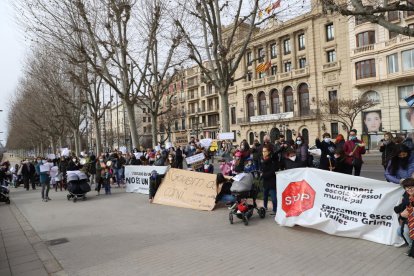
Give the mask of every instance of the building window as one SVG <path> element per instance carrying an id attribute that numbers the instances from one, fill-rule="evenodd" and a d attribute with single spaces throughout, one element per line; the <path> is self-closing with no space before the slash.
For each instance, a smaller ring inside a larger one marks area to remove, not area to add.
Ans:
<path id="1" fill-rule="evenodd" d="M 289 86 L 284 89 L 284 100 L 285 112 L 292 112 L 294 111 L 293 100 L 293 91 L 292 87 Z"/>
<path id="2" fill-rule="evenodd" d="M 331 90 L 333 91 L 329 91 L 328 94 L 330 104 L 329 109 L 330 107 L 330 114 L 338 114 L 338 104 L 337 91 L 335 90 Z"/>
<path id="3" fill-rule="evenodd" d="M 185 119 L 184 118 L 181 120 L 181 124 L 182 130 L 185 130 L 186 128 Z"/>
<path id="4" fill-rule="evenodd" d="M 407 2 L 407 6 L 411 8 L 413 10 L 411 11 L 407 11 L 407 17 L 413 16 L 414 14 L 414 0 L 408 0 Z"/>
<path id="5" fill-rule="evenodd" d="M 147 127 L 143 127 L 143 132 L 146 133 L 147 131 Z"/>
<path id="6" fill-rule="evenodd" d="M 179 124 L 177 120 L 174 122 L 175 131 L 178 131 L 179 129 Z"/>
<path id="7" fill-rule="evenodd" d="M 392 55 L 387 56 L 387 66 L 388 72 L 389 74 L 398 72 L 399 71 L 398 66 L 398 55 L 397 53 Z"/>
<path id="8" fill-rule="evenodd" d="M 151 122 L 151 117 L 148 117 L 148 122 Z"/>
<path id="9" fill-rule="evenodd" d="M 266 100 L 266 96 L 264 92 L 260 92 L 258 96 L 259 108 L 259 115 L 266 115 L 267 113 L 266 111 L 267 107 Z"/>
<path id="10" fill-rule="evenodd" d="M 285 62 L 284 65 L 284 72 L 290 72 L 291 70 L 291 62 L 289 61 L 290 62 Z"/>
<path id="11" fill-rule="evenodd" d="M 271 91 L 271 113 L 274 114 L 280 113 L 280 105 L 278 91 L 275 89 Z"/>
<path id="12" fill-rule="evenodd" d="M 410 49 L 412 50 L 404 51 L 402 53 L 402 59 L 403 71 L 409 70 L 414 68 L 414 49 Z"/>
<path id="13" fill-rule="evenodd" d="M 231 124 L 236 124 L 236 109 L 235 107 L 231 107 Z"/>
<path id="14" fill-rule="evenodd" d="M 287 39 L 283 40 L 283 42 L 284 54 L 286 55 L 291 53 L 290 44 L 290 39 Z"/>
<path id="15" fill-rule="evenodd" d="M 248 111 L 247 109 L 248 113 L 248 117 L 250 117 L 255 115 L 254 112 L 254 100 L 253 95 L 249 94 L 247 97 L 246 101 L 247 103 Z"/>
<path id="16" fill-rule="evenodd" d="M 333 139 L 337 139 L 336 138 L 338 135 L 339 134 L 338 129 L 338 123 L 331 123 L 331 136 Z"/>
<path id="17" fill-rule="evenodd" d="M 389 32 L 389 39 L 392 39 L 398 36 L 400 34 L 395 32 L 389 31 Z"/>
<path id="18" fill-rule="evenodd" d="M 309 92 L 308 85 L 305 83 L 304 83 L 299 86 L 299 94 L 300 114 L 301 116 L 308 115 L 309 115 L 310 111 Z"/>
<path id="19" fill-rule="evenodd" d="M 146 122 L 146 117 L 143 117 L 143 122 Z"/>
<path id="20" fill-rule="evenodd" d="M 257 51 L 258 57 L 257 56 L 259 63 L 265 62 L 264 61 L 264 50 L 263 48 L 259 48 Z"/>
<path id="21" fill-rule="evenodd" d="M 299 50 L 304 50 L 305 48 L 305 34 L 301 34 L 299 35 L 298 36 L 298 42 Z"/>
<path id="22" fill-rule="evenodd" d="M 373 44 L 375 43 L 375 32 L 373 31 L 365 31 L 367 32 L 363 32 L 356 35 L 356 47 L 360 47 Z"/>
<path id="23" fill-rule="evenodd" d="M 329 50 L 331 51 L 327 51 L 327 62 L 330 63 L 335 62 L 336 60 L 336 51 L 334 50 Z"/>
<path id="24" fill-rule="evenodd" d="M 270 52 L 271 56 L 271 60 L 272 59 L 277 57 L 277 48 L 276 43 L 272 43 L 270 46 L 271 54 Z"/>
<path id="25" fill-rule="evenodd" d="M 144 108 L 142 109 L 143 113 L 146 113 L 146 108 Z"/>
<path id="26" fill-rule="evenodd" d="M 265 72 L 259 72 L 258 77 L 260 79 L 261 79 L 265 76 Z"/>
<path id="27" fill-rule="evenodd" d="M 326 34 L 326 39 L 327 41 L 331 41 L 334 40 L 334 27 L 333 23 L 331 23 L 325 26 Z"/>
<path id="28" fill-rule="evenodd" d="M 375 61 L 375 59 L 368 59 L 370 60 L 366 60 L 355 63 L 356 78 L 357 80 L 360 79 L 374 77 L 376 76 Z"/>
<path id="29" fill-rule="evenodd" d="M 274 65 L 272 66 L 271 67 L 271 75 L 276 75 L 277 71 L 277 67 L 278 66 Z"/>
<path id="30" fill-rule="evenodd" d="M 388 21 L 390 21 L 390 22 L 399 20 L 399 11 L 389 11 L 388 14 Z"/>
<path id="31" fill-rule="evenodd" d="M 364 23 L 369 22 L 364 16 L 355 16 L 355 25 L 359 25 Z"/>
<path id="32" fill-rule="evenodd" d="M 252 81 L 252 72 L 248 72 L 247 75 L 247 81 Z"/>
<path id="33" fill-rule="evenodd" d="M 254 134 L 255 133 L 251 132 L 249 134 L 249 144 L 252 145 L 253 145 L 254 141 Z"/>
<path id="34" fill-rule="evenodd" d="M 252 54 L 251 52 L 247 52 L 246 57 L 247 62 L 247 66 L 251 66 L 252 64 Z"/>
<path id="35" fill-rule="evenodd" d="M 306 58 L 300 58 L 299 61 L 299 68 L 305 68 L 306 66 Z"/>

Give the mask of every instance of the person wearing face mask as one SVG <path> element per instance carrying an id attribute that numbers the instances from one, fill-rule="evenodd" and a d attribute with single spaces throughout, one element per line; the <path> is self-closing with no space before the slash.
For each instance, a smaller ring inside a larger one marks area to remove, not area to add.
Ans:
<path id="1" fill-rule="evenodd" d="M 160 151 L 157 151 L 155 157 L 156 160 L 155 161 L 153 165 L 156 166 L 163 166 L 165 165 L 165 161 Z"/>
<path id="2" fill-rule="evenodd" d="M 365 144 L 357 138 L 357 131 L 354 129 L 352 129 L 349 134 L 349 140 L 345 142 L 344 147 L 344 151 L 347 156 L 346 162 L 350 165 L 351 165 L 354 171 L 354 175 L 359 176 L 361 171 L 362 165 L 363 164 L 362 155 L 366 153 Z"/>
<path id="3" fill-rule="evenodd" d="M 346 156 L 344 151 L 342 148 L 338 148 L 335 150 L 334 157 L 334 166 L 333 171 L 340 173 L 348 174 L 352 174 L 352 166 L 346 163 Z"/>
<path id="4" fill-rule="evenodd" d="M 71 160 L 69 162 L 67 169 L 67 171 L 73 171 L 80 170 L 81 168 L 81 166 L 77 158 L 78 157 L 73 156 Z"/>
<path id="5" fill-rule="evenodd" d="M 276 215 L 277 206 L 276 187 L 276 172 L 279 168 L 279 165 L 277 159 L 273 158 L 271 152 L 272 148 L 268 145 L 264 145 L 262 151 L 262 158 L 261 162 L 262 174 L 264 193 L 263 194 L 263 204 L 265 209 L 267 210 L 268 202 L 268 197 L 270 193 L 272 201 L 272 213 L 269 215 Z"/>
<path id="6" fill-rule="evenodd" d="M 60 177 L 61 175 L 61 179 L 59 182 L 55 187 L 55 191 L 57 191 L 59 185 L 60 187 L 61 192 L 63 187 L 66 190 L 67 175 L 68 161 L 63 155 L 61 158 L 58 167 Z"/>
<path id="7" fill-rule="evenodd" d="M 104 176 L 106 165 L 104 155 L 101 155 L 97 160 L 95 164 L 96 170 L 95 191 L 97 191 L 97 196 L 101 195 L 100 194 L 100 191 L 102 187 L 104 180 Z"/>
<path id="8" fill-rule="evenodd" d="M 171 168 L 177 168 L 177 164 L 173 154 L 168 154 L 167 161 L 168 166 Z"/>
<path id="9" fill-rule="evenodd" d="M 275 143 L 275 159 L 276 157 L 278 161 L 280 166 L 280 170 L 284 170 L 285 169 L 284 164 L 285 153 L 289 146 L 285 139 L 285 137 L 282 133 L 279 137 L 279 138 Z"/>
<path id="10" fill-rule="evenodd" d="M 48 160 L 42 160 L 41 163 L 41 165 L 39 165 L 40 175 L 39 173 L 40 179 L 40 183 L 42 187 L 41 194 L 42 200 L 43 202 L 47 202 L 50 200 L 51 200 L 48 195 L 49 194 L 50 186 L 50 170 L 53 165 L 53 164 L 48 162 Z"/>
<path id="11" fill-rule="evenodd" d="M 290 148 L 286 150 L 285 155 L 284 161 L 285 165 L 285 170 L 297 168 L 306 167 L 306 163 L 302 162 L 298 157 L 296 154 L 296 150 Z"/>
<path id="12" fill-rule="evenodd" d="M 393 141 L 393 135 L 389 132 L 388 132 L 384 134 L 384 138 L 381 142 L 379 150 L 382 154 L 381 158 L 382 160 L 382 164 L 385 170 L 390 159 L 392 158 L 395 147 L 396 146 L 394 142 Z"/>
<path id="13" fill-rule="evenodd" d="M 304 167 L 305 166 L 307 165 L 308 155 L 308 146 L 305 142 L 302 136 L 297 136 L 295 141 L 294 148 L 296 153 L 296 157 L 299 162 L 303 163 Z"/>
<path id="14" fill-rule="evenodd" d="M 412 178 L 414 171 L 414 154 L 410 151 L 408 147 L 402 144 L 400 144 L 395 147 L 395 154 L 390 160 L 387 166 L 385 173 L 385 177 L 387 181 L 398 184 L 401 184 L 404 179 Z"/>
<path id="15" fill-rule="evenodd" d="M 202 170 L 201 172 L 213 174 L 214 170 L 214 166 L 211 164 L 210 164 L 209 160 L 205 160 L 204 163 L 203 168 L 202 166 Z"/>
<path id="16" fill-rule="evenodd" d="M 335 144 L 331 141 L 331 138 L 329 133 L 324 133 L 323 135 L 323 139 L 322 143 L 317 137 L 315 141 L 316 147 L 320 149 L 321 151 L 320 163 L 319 168 L 325 170 L 330 170 L 330 165 L 329 160 L 334 160 L 334 153 L 336 148 Z"/>
<path id="17" fill-rule="evenodd" d="M 32 189 L 35 190 L 35 176 L 36 170 L 35 172 L 35 167 L 27 158 L 23 163 L 21 172 L 25 189 L 28 190 L 29 190 L 30 184 L 31 181 Z"/>
<path id="18" fill-rule="evenodd" d="M 175 152 L 175 160 L 177 168 L 182 169 L 183 169 L 183 152 L 181 148 L 182 147 L 177 147 L 176 151 Z"/>

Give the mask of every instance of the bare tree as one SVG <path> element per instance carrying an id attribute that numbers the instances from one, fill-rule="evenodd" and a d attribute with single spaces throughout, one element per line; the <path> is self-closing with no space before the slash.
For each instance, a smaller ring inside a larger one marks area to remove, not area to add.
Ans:
<path id="1" fill-rule="evenodd" d="M 412 0 L 358 0 L 320 0 L 321 3 L 325 11 L 337 12 L 345 16 L 353 16 L 358 20 L 363 21 L 367 21 L 378 24 L 393 32 L 409 36 L 414 36 L 414 29 L 407 26 L 401 26 L 399 20 L 396 23 L 392 17 L 394 14 L 398 19 L 400 13 L 406 13 L 410 15 L 414 15 L 414 1 Z"/>
<path id="2" fill-rule="evenodd" d="M 319 106 L 319 110 L 318 119 L 322 121 L 335 122 L 341 123 L 348 132 L 354 128 L 354 124 L 355 120 L 360 113 L 365 110 L 377 105 L 377 102 L 373 101 L 373 100 L 366 97 L 361 97 L 356 99 L 342 99 L 324 100 L 320 101 Z"/>

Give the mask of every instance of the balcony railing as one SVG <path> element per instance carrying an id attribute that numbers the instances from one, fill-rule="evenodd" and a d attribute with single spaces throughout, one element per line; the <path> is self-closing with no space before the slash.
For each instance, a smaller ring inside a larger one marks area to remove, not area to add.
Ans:
<path id="1" fill-rule="evenodd" d="M 364 52 L 373 51 L 375 47 L 373 46 L 376 44 L 371 44 L 363 46 L 353 49 L 355 55 L 356 54 Z"/>

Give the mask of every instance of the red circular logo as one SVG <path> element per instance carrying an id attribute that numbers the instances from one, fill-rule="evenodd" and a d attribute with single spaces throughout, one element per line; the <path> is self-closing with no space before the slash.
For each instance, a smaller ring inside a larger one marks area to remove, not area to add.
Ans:
<path id="1" fill-rule="evenodd" d="M 315 192 L 311 186 L 304 180 L 296 182 L 291 182 L 285 189 L 282 194 L 282 208 L 285 212 L 287 217 L 298 216 L 305 211 L 313 208 L 314 204 L 315 196 Z"/>

